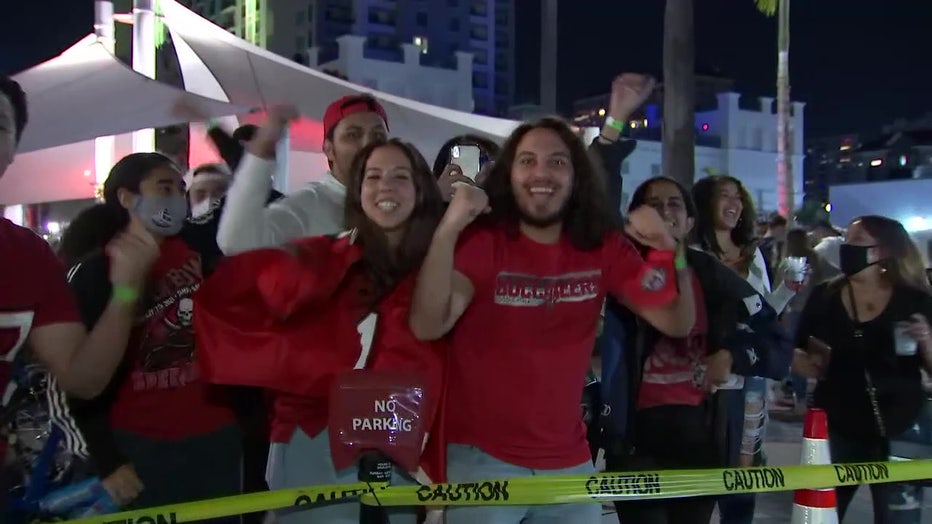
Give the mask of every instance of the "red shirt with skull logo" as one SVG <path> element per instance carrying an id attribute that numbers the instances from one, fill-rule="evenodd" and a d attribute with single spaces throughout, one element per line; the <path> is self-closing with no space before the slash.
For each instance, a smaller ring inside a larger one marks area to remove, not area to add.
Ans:
<path id="1" fill-rule="evenodd" d="M 55 324 L 80 322 L 80 317 L 65 278 L 65 270 L 45 241 L 29 230 L 18 226 L 4 218 L 0 218 L 0 289 L 0 396 L 11 387 L 11 375 L 14 361 L 24 348 L 28 335 L 32 329 Z M 0 442 L 0 463 L 3 455 L 3 442 Z"/>
<path id="2" fill-rule="evenodd" d="M 193 324 L 193 295 L 203 281 L 201 257 L 178 236 L 164 240 L 160 247 L 160 256 L 151 271 L 147 289 L 141 301 L 135 326 L 132 331 L 121 371 L 113 385 L 113 395 L 109 410 L 110 428 L 157 439 L 174 440 L 205 434 L 235 423 L 234 413 L 228 401 L 220 391 L 201 380 L 196 358 Z M 85 322 L 91 327 L 103 311 L 111 293 L 106 270 L 106 255 L 100 254 L 72 270 L 71 284 L 76 294 Z"/>

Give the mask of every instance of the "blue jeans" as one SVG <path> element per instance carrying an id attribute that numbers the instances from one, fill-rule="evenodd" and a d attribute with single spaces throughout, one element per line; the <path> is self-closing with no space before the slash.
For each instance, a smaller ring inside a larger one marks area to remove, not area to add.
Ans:
<path id="1" fill-rule="evenodd" d="M 358 482 L 358 469 L 354 467 L 346 468 L 340 471 L 335 471 L 330 452 L 328 431 L 326 429 L 312 438 L 300 430 L 296 430 L 289 444 L 273 443 L 270 448 L 266 477 L 271 490 L 319 485 L 338 484 L 350 484 Z M 319 522 L 335 524 L 359 524 L 360 503 L 355 501 L 343 502 L 307 507 L 282 509 L 277 512 L 278 524 L 310 524 Z M 415 524 L 417 517 L 416 508 L 398 507 L 387 510 L 392 524 Z M 396 469 L 391 480 L 393 485 L 411 485 L 415 482 Z"/>
<path id="2" fill-rule="evenodd" d="M 754 458 L 752 463 L 756 466 L 763 465 L 767 462 L 763 452 L 764 432 L 767 420 L 766 411 L 767 379 L 757 377 L 746 377 L 744 391 L 729 392 L 728 409 L 729 418 L 728 437 L 729 464 L 737 464 L 743 447 L 746 451 L 753 450 Z M 721 524 L 752 524 L 756 505 L 756 494 L 740 494 L 724 496 L 718 501 Z M 752 405 L 759 406 L 759 419 L 749 418 L 748 409 Z"/>
<path id="3" fill-rule="evenodd" d="M 446 524 L 599 524 L 601 520 L 601 505 L 596 503 L 546 505 L 534 506 L 503 506 L 449 507 L 446 513 Z M 476 447 L 456 444 L 449 444 L 448 449 L 448 461 L 447 474 L 449 482 L 454 483 L 475 482 L 475 481 L 549 475 L 577 475 L 594 473 L 594 466 L 588 461 L 576 467 L 558 470 L 534 470 L 510 464 L 499 460 L 485 453 Z"/>

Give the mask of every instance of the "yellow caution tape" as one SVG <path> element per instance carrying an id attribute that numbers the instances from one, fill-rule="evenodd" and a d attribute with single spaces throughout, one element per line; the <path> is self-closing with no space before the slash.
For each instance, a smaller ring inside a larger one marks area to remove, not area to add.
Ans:
<path id="1" fill-rule="evenodd" d="M 163 506 L 67 521 L 67 524 L 171 524 L 217 518 L 264 511 L 344 500 L 356 500 L 362 494 L 376 490 L 383 490 L 387 488 L 387 483 L 355 483 L 342 485 L 312 486 L 304 488 L 288 489 L 211 499 Z"/>
<path id="2" fill-rule="evenodd" d="M 921 480 L 932 478 L 932 460 L 904 462 L 886 462 L 834 465 L 652 471 L 563 476 L 539 476 L 514 479 L 426 486 L 396 487 L 362 496 L 361 501 L 367 505 L 404 506 L 538 505 L 589 502 L 602 502 L 630 499 L 658 499 L 826 488 L 838 486 Z"/>
<path id="3" fill-rule="evenodd" d="M 636 499 L 640 500 L 829 488 L 837 486 L 924 480 L 932 478 L 932 459 L 903 462 L 878 462 L 857 464 L 627 472 L 564 476 L 543 476 L 424 486 L 388 487 L 384 484 L 361 483 L 288 489 L 176 504 L 70 521 L 64 524 L 173 524 L 343 500 L 379 506 L 539 505 Z"/>

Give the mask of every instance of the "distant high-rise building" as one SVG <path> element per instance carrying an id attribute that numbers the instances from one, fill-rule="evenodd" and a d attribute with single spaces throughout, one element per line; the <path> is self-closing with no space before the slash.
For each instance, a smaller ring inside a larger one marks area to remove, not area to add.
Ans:
<path id="1" fill-rule="evenodd" d="M 457 62 L 455 52 L 460 51 L 473 53 L 473 96 L 476 113 L 503 115 L 512 102 L 514 90 L 515 9 L 512 0 L 187 0 L 187 4 L 196 12 L 244 39 L 288 58 L 306 62 L 309 48 L 318 48 L 318 63 L 328 63 L 337 57 L 339 36 L 350 34 L 366 37 L 365 55 L 369 58 L 399 62 L 403 60 L 402 43 L 413 43 L 421 49 L 423 65 L 455 69 Z"/>
<path id="2" fill-rule="evenodd" d="M 862 170 L 856 154 L 860 146 L 859 136 L 855 134 L 842 135 L 812 139 L 806 141 L 806 154 L 804 168 L 804 193 L 807 199 L 817 200 L 821 202 L 826 202 L 829 194 L 829 186 L 840 183 L 862 181 Z"/>

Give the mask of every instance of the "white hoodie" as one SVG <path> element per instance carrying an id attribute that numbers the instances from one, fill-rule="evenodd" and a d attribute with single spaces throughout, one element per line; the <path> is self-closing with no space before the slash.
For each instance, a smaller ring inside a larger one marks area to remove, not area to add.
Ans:
<path id="1" fill-rule="evenodd" d="M 313 182 L 273 203 L 266 205 L 276 164 L 275 160 L 267 160 L 245 153 L 227 195 L 225 208 L 220 220 L 216 242 L 225 255 L 231 255 L 250 250 L 279 246 L 299 238 L 340 233 L 344 228 L 344 216 L 346 188 L 330 172 L 321 180 Z"/>

